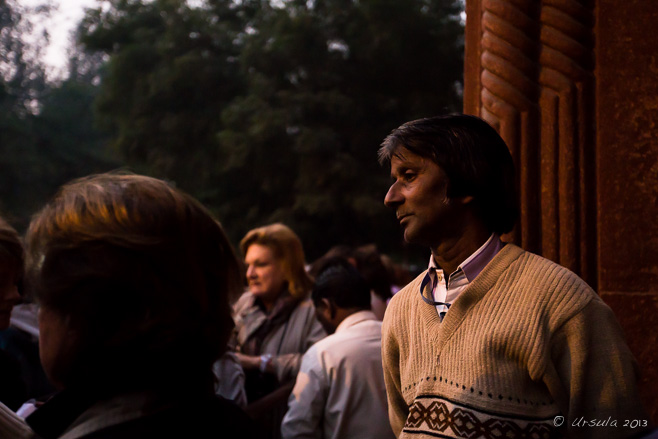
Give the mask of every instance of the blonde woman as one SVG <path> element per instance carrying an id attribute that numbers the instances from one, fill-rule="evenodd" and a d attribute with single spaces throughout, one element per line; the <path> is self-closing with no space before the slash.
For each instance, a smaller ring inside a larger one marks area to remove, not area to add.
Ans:
<path id="1" fill-rule="evenodd" d="M 303 353 L 314 343 L 327 335 L 316 318 L 313 305 L 308 296 L 312 285 L 312 278 L 306 273 L 303 248 L 300 240 L 290 228 L 282 224 L 272 224 L 251 231 L 241 240 L 240 247 L 245 259 L 248 289 L 234 306 L 234 317 L 236 328 L 234 342 L 239 360 L 245 371 L 247 396 L 249 404 L 248 412 L 261 423 L 263 434 L 269 437 L 280 437 L 280 423 L 287 407 L 287 399 L 297 374 Z"/>

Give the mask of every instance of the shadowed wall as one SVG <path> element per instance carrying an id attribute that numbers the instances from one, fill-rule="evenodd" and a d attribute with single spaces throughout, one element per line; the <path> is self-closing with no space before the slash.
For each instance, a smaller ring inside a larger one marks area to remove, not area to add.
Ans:
<path id="1" fill-rule="evenodd" d="M 527 249 L 545 256 L 571 269 L 583 277 L 615 311 L 641 368 L 643 397 L 654 420 L 658 420 L 658 330 L 658 205 L 658 39 L 655 28 L 658 21 L 658 2 L 609 0 L 467 0 L 464 111 L 482 117 L 496 127 L 508 144 L 517 165 L 521 200 L 521 218 L 512 238 Z"/>

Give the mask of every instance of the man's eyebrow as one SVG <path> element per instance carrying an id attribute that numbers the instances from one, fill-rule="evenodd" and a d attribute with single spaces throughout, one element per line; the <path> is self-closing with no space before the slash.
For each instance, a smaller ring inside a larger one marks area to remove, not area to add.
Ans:
<path id="1" fill-rule="evenodd" d="M 397 158 L 402 161 L 406 160 L 406 159 L 401 149 L 401 148 L 396 151 L 396 152 L 392 154 L 392 159 L 393 157 Z"/>

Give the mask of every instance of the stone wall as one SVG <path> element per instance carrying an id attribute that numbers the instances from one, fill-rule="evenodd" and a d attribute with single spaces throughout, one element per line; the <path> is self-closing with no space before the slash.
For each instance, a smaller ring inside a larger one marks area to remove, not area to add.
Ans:
<path id="1" fill-rule="evenodd" d="M 497 128 L 508 144 L 517 164 L 521 202 L 521 216 L 519 226 L 511 238 L 529 250 L 539 253 L 575 271 L 596 289 L 616 313 L 641 368 L 643 397 L 654 419 L 658 421 L 658 332 L 655 328 L 658 321 L 658 38 L 658 2 L 638 0 L 467 0 L 464 112 L 481 116 Z"/>

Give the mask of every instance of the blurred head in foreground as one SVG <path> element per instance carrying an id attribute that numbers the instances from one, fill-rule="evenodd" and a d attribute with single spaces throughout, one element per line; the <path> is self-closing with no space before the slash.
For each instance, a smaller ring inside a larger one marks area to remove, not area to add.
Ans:
<path id="1" fill-rule="evenodd" d="M 191 387 L 197 384 L 212 391 L 212 364 L 223 352 L 233 326 L 228 301 L 241 292 L 241 282 L 238 262 L 221 226 L 197 200 L 161 180 L 139 175 L 101 174 L 76 180 L 63 186 L 51 201 L 33 218 L 26 236 L 28 285 L 40 304 L 40 353 L 44 368 L 52 382 L 61 388 L 92 386 L 109 392 L 154 386 Z"/>

